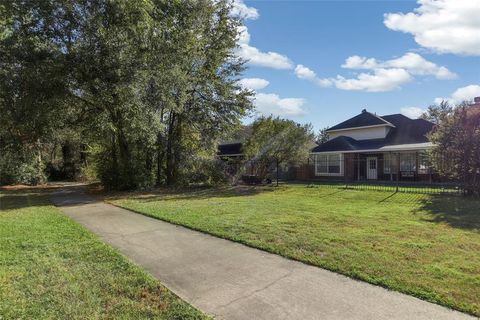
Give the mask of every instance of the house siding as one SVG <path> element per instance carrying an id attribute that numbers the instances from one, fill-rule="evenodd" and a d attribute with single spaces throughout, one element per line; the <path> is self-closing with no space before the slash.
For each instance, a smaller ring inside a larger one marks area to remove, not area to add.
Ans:
<path id="1" fill-rule="evenodd" d="M 361 140 L 378 139 L 386 137 L 391 127 L 385 126 L 380 127 L 366 128 L 357 128 L 349 130 L 345 130 L 330 132 L 328 132 L 330 140 L 339 136 L 346 136 L 357 140 Z"/>
<path id="2" fill-rule="evenodd" d="M 343 169 L 343 175 L 333 176 L 315 175 L 315 158 L 311 157 L 307 163 L 299 165 L 296 170 L 295 174 L 296 180 L 306 180 L 343 181 L 359 181 L 367 180 L 367 158 L 372 157 L 377 157 L 377 181 L 396 181 L 399 172 L 398 180 L 403 181 L 412 181 L 434 182 L 439 180 L 438 175 L 429 170 L 425 173 L 419 173 L 419 151 L 410 151 L 415 158 L 415 170 L 413 170 L 411 175 L 404 174 L 397 169 L 398 165 L 396 156 L 398 153 L 388 153 L 394 156 L 394 166 L 391 173 L 385 171 L 385 157 L 386 153 L 377 152 L 373 153 L 343 153 L 342 163 Z"/>
<path id="3" fill-rule="evenodd" d="M 352 153 L 346 153 L 348 154 L 344 154 L 344 175 L 346 179 L 350 179 L 351 180 L 355 178 L 355 158 L 356 154 Z"/>

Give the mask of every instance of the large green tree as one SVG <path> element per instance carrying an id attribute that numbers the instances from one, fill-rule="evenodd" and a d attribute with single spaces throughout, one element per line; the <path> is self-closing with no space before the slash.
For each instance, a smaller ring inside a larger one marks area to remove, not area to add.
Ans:
<path id="1" fill-rule="evenodd" d="M 421 116 L 421 118 L 428 120 L 435 124 L 439 124 L 440 123 L 444 120 L 453 112 L 453 108 L 448 101 L 444 100 L 437 104 L 430 105 L 427 109 Z"/>
<path id="2" fill-rule="evenodd" d="M 321 144 L 327 142 L 329 139 L 329 135 L 327 131 L 329 127 L 323 127 L 325 128 L 321 128 L 318 133 L 315 137 L 315 141 L 317 144 Z"/>
<path id="3" fill-rule="evenodd" d="M 430 140 L 436 145 L 431 152 L 432 161 L 436 170 L 442 175 L 461 182 L 463 184 L 465 193 L 470 194 L 475 193 L 480 194 L 480 108 L 463 103 L 455 108 L 438 123 L 430 135 Z"/>
<path id="4" fill-rule="evenodd" d="M 285 163 L 305 160 L 308 156 L 308 152 L 314 138 L 314 135 L 310 124 L 301 125 L 291 120 L 283 119 L 271 116 L 266 117 L 262 116 L 253 122 L 251 135 L 247 140 L 244 148 L 247 159 L 252 162 L 257 174 L 261 177 L 265 177 L 271 166 L 279 166 Z"/>
<path id="5" fill-rule="evenodd" d="M 75 103 L 68 98 L 68 67 L 59 29 L 62 12 L 56 11 L 56 3 L 48 1 L 13 1 L 0 4 L 0 94 L 0 181 L 4 183 L 37 183 L 44 180 L 45 158 L 56 131 L 71 115 Z"/>
<path id="6" fill-rule="evenodd" d="M 231 4 L 226 1 L 193 0 L 187 1 L 148 0 L 144 1 L 32 0 L 7 3 L 1 6 L 2 13 L 0 39 L 2 58 L 0 108 L 9 115 L 2 119 L 2 148 L 9 143 L 13 151 L 25 145 L 25 138 L 33 146 L 70 136 L 62 133 L 70 130 L 85 150 L 92 150 L 102 182 L 108 187 L 121 189 L 151 186 L 154 182 L 172 184 L 189 182 L 213 162 L 216 141 L 221 133 L 236 126 L 251 107 L 250 92 L 241 89 L 237 83 L 245 63 L 235 56 L 240 20 L 232 16 Z M 65 146 L 73 145 L 71 140 L 60 142 Z"/>
<path id="7" fill-rule="evenodd" d="M 239 123 L 239 119 L 252 107 L 249 98 L 251 93 L 240 88 L 237 83 L 238 78 L 243 70 L 243 61 L 234 55 L 238 33 L 239 20 L 231 17 L 231 7 L 227 2 L 194 1 L 177 4 L 169 2 L 158 8 L 157 14 L 174 11 L 176 15 L 166 21 L 175 31 L 168 35 L 168 46 L 151 51 L 165 57 L 153 56 L 151 69 L 158 70 L 149 77 L 149 87 L 151 107 L 159 113 L 162 125 L 158 127 L 156 148 L 157 160 L 157 184 L 165 180 L 167 184 L 188 180 L 193 171 L 203 170 L 202 164 L 211 160 L 216 151 L 216 142 L 221 134 L 236 127 Z"/>

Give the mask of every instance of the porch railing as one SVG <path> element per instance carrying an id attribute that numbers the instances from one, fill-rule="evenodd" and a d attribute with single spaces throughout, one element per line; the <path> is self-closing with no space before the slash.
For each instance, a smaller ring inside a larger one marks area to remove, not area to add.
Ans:
<path id="1" fill-rule="evenodd" d="M 305 161 L 279 165 L 274 162 L 267 164 L 254 161 L 234 161 L 225 163 L 225 170 L 231 178 L 233 183 L 246 182 L 241 178 L 247 176 L 256 181 L 267 182 L 286 181 L 292 183 L 297 182 L 323 185 L 327 187 L 337 188 L 399 192 L 433 194 L 461 194 L 463 185 L 457 181 L 446 179 L 434 171 L 427 161 L 419 157 L 403 156 L 395 160 L 387 157 L 370 155 L 360 156 L 355 155 L 350 157 L 346 156 L 329 158 L 321 160 L 310 158 Z"/>

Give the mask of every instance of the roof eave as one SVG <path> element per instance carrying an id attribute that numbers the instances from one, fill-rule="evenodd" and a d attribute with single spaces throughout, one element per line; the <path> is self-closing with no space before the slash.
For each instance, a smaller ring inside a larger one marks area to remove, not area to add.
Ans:
<path id="1" fill-rule="evenodd" d="M 353 153 L 376 152 L 382 152 L 405 151 L 415 151 L 429 149 L 435 146 L 433 143 L 428 142 L 426 143 L 417 144 L 413 144 L 393 145 L 385 146 L 375 149 L 353 150 L 348 150 L 326 151 L 316 151 L 318 152 L 311 151 L 310 154 L 331 153 Z"/>
<path id="2" fill-rule="evenodd" d="M 390 127 L 394 128 L 396 127 L 392 124 L 386 121 L 388 123 L 383 124 L 373 125 L 368 126 L 352 127 L 340 129 L 329 129 L 325 131 L 327 132 L 332 132 L 347 131 L 352 130 L 369 128 L 380 127 Z"/>

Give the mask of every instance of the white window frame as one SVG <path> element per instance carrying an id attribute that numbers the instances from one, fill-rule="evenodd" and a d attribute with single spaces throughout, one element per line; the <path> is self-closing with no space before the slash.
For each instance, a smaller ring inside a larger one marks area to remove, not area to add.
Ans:
<path id="1" fill-rule="evenodd" d="M 343 153 L 317 153 L 314 158 L 315 162 L 315 175 L 318 176 L 343 176 L 344 174 L 344 168 Z M 328 172 L 329 164 L 329 156 L 331 155 L 339 155 L 340 167 L 340 171 L 339 173 L 319 172 L 318 173 L 317 167 L 318 169 L 317 162 L 318 156 L 325 156 L 327 157 L 327 161 L 326 166 Z"/>
<path id="2" fill-rule="evenodd" d="M 417 154 L 418 158 L 418 164 L 417 173 L 425 175 L 426 174 L 430 174 L 431 172 L 431 165 L 427 155 L 425 152 L 421 152 Z"/>
<path id="3" fill-rule="evenodd" d="M 417 156 L 415 152 L 403 152 L 398 156 L 400 157 L 399 162 L 400 162 L 400 166 L 399 171 L 402 172 L 417 172 L 417 166 L 416 159 L 417 161 Z"/>
<path id="4" fill-rule="evenodd" d="M 397 167 L 397 154 L 389 153 L 384 153 L 383 156 L 383 170 L 384 174 L 396 174 L 398 170 Z"/>

